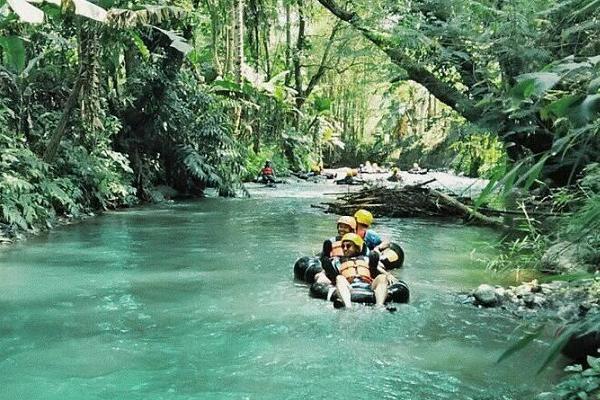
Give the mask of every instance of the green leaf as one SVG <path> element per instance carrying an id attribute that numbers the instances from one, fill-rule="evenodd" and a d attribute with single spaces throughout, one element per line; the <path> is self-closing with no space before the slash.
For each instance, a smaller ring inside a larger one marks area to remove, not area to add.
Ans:
<path id="1" fill-rule="evenodd" d="M 269 83 L 274 84 L 282 82 L 286 79 L 285 78 L 289 72 L 288 70 L 285 70 L 281 72 L 272 77 L 268 82 Z"/>
<path id="2" fill-rule="evenodd" d="M 149 50 L 137 32 L 132 32 L 131 35 L 133 41 L 135 45 L 138 49 L 144 60 L 148 60 L 150 56 L 150 52 Z"/>
<path id="3" fill-rule="evenodd" d="M 13 225 L 16 225 L 23 229 L 27 229 L 27 223 L 20 213 L 16 208 L 7 206 L 8 205 L 1 205 L 4 218 L 8 222 Z"/>
<path id="4" fill-rule="evenodd" d="M 286 95 L 285 88 L 280 85 L 276 85 L 273 93 L 273 97 L 277 100 L 281 102 L 285 101 Z"/>
<path id="5" fill-rule="evenodd" d="M 517 180 L 516 185 L 518 186 L 524 181 L 523 189 L 528 190 L 533 183 L 539 176 L 545 163 L 550 156 L 549 154 L 546 154 L 533 166 L 528 170 Z"/>
<path id="6" fill-rule="evenodd" d="M 522 100 L 528 97 L 533 91 L 535 83 L 533 79 L 529 79 L 521 81 L 511 89 L 510 93 L 513 98 L 518 100 Z"/>
<path id="7" fill-rule="evenodd" d="M 176 49 L 185 55 L 186 54 L 193 50 L 193 47 L 189 45 L 185 39 L 174 32 L 167 30 L 162 29 L 155 26 L 151 26 L 167 36 L 172 42 L 171 42 L 170 46 Z"/>
<path id="8" fill-rule="evenodd" d="M 7 0 L 10 7 L 19 17 L 23 22 L 32 23 L 42 23 L 44 19 L 44 13 L 39 9 L 33 6 L 27 2 L 23 0 Z"/>
<path id="9" fill-rule="evenodd" d="M 535 73 L 524 74 L 517 77 L 519 83 L 511 91 L 511 93 L 514 97 L 522 99 L 528 98 L 534 95 L 537 97 L 541 97 L 547 91 L 556 85 L 560 81 L 561 77 L 559 74 L 551 72 L 539 72 Z"/>
<path id="10" fill-rule="evenodd" d="M 553 70 L 557 72 L 564 73 L 572 72 L 573 71 L 584 68 L 589 68 L 590 64 L 586 62 L 572 62 L 568 63 L 562 63 L 557 65 Z"/>
<path id="11" fill-rule="evenodd" d="M 555 339 L 547 353 L 548 354 L 546 358 L 537 372 L 538 374 L 542 371 L 559 355 L 560 351 L 565 345 L 572 335 L 577 333 L 580 328 L 578 324 L 572 325 L 561 333 L 558 338 Z"/>
<path id="12" fill-rule="evenodd" d="M 589 122 L 593 120 L 598 112 L 600 112 L 600 94 L 586 95 L 579 104 L 573 104 L 568 111 L 568 117 L 571 122 L 576 126 L 582 126 Z"/>
<path id="13" fill-rule="evenodd" d="M 504 187 L 503 191 L 503 195 L 508 194 L 512 189 L 518 173 L 526 160 L 522 160 L 515 165 L 509 172 L 504 175 L 500 182 Z"/>
<path id="14" fill-rule="evenodd" d="M 4 49 L 5 55 L 5 63 L 10 70 L 18 75 L 25 69 L 25 48 L 23 39 L 17 36 L 10 36 L 6 37 L 0 37 L 0 46 Z"/>
<path id="15" fill-rule="evenodd" d="M 590 121 L 595 118 L 596 114 L 600 111 L 600 94 L 587 95 L 581 104 L 580 109 L 581 115 L 586 121 Z"/>
<path id="16" fill-rule="evenodd" d="M 597 357 L 587 356 L 587 362 L 590 367 L 590 368 L 600 371 L 600 357 Z"/>
<path id="17" fill-rule="evenodd" d="M 561 38 L 564 40 L 568 39 L 572 35 L 584 32 L 584 31 L 592 29 L 596 29 L 600 24 L 600 22 L 595 20 L 591 20 L 575 25 L 563 30 L 561 33 Z"/>
<path id="18" fill-rule="evenodd" d="M 496 189 L 503 174 L 501 171 L 497 171 L 490 179 L 488 183 L 477 198 L 475 199 L 474 204 L 475 209 L 476 209 L 487 201 L 489 197 L 494 191 Z"/>
<path id="19" fill-rule="evenodd" d="M 332 101 L 330 98 L 319 96 L 315 96 L 315 98 L 313 104 L 313 108 L 319 113 L 321 113 L 327 111 L 331 109 Z"/>
<path id="20" fill-rule="evenodd" d="M 231 91 L 236 91 L 241 92 L 241 86 L 235 82 L 227 80 L 216 80 L 211 84 L 214 86 L 221 87 L 227 89 Z"/>
<path id="21" fill-rule="evenodd" d="M 592 12 L 596 11 L 596 9 L 600 7 L 600 0 L 593 0 L 584 6 L 580 8 L 575 12 L 573 13 L 573 17 L 577 17 L 588 12 Z"/>
<path id="22" fill-rule="evenodd" d="M 69 0 L 72 1 L 75 7 L 75 13 L 88 18 L 94 20 L 101 22 L 105 22 L 107 18 L 107 12 L 102 8 L 92 3 L 85 0 Z"/>
<path id="23" fill-rule="evenodd" d="M 521 339 L 511 346 L 504 352 L 500 356 L 497 361 L 498 364 L 513 354 L 521 350 L 534 340 L 540 336 L 545 326 L 546 325 L 541 325 L 533 330 L 532 332 L 527 332 Z"/>
<path id="24" fill-rule="evenodd" d="M 574 95 L 569 95 L 565 96 L 560 99 L 553 102 L 544 107 L 540 112 L 543 117 L 547 116 L 548 117 L 553 116 L 557 118 L 563 117 L 568 115 L 569 111 L 573 105 L 579 102 L 583 99 L 583 95 L 576 94 Z"/>

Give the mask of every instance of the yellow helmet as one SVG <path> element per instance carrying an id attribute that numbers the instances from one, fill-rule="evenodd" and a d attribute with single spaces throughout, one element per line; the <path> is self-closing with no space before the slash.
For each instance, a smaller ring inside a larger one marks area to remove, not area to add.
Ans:
<path id="1" fill-rule="evenodd" d="M 373 220 L 373 215 L 368 211 L 363 209 L 359 209 L 354 215 L 354 219 L 355 218 L 357 223 L 369 226 L 372 224 Z"/>
<path id="2" fill-rule="evenodd" d="M 343 216 L 338 219 L 337 224 L 344 224 L 350 226 L 355 232 L 356 228 L 356 221 L 353 217 L 349 216 Z"/>
<path id="3" fill-rule="evenodd" d="M 364 242 L 362 238 L 358 235 L 354 233 L 346 233 L 342 238 L 342 243 L 346 241 L 350 241 L 360 248 L 361 250 Z"/>

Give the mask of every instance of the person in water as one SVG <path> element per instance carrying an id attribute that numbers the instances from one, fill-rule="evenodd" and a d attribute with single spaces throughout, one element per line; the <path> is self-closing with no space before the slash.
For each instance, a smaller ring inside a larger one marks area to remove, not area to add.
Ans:
<path id="1" fill-rule="evenodd" d="M 337 221 L 337 235 L 329 239 L 332 243 L 331 250 L 329 253 L 329 257 L 342 256 L 343 254 L 341 244 L 341 240 L 344 235 L 348 233 L 355 233 L 356 229 L 356 221 L 354 217 L 348 216 L 341 216 Z"/>
<path id="2" fill-rule="evenodd" d="M 342 216 L 337 221 L 337 235 L 330 238 L 324 241 L 321 256 L 321 261 L 323 264 L 325 258 L 338 257 L 343 256 L 342 244 L 341 240 L 344 235 L 348 233 L 354 233 L 356 230 L 356 220 L 350 216 Z M 321 283 L 333 283 L 328 278 L 323 270 L 315 275 L 315 281 Z"/>
<path id="3" fill-rule="evenodd" d="M 367 249 L 379 253 L 383 250 L 389 247 L 389 241 L 383 240 L 377 232 L 371 229 L 369 229 L 372 224 L 374 219 L 372 213 L 364 209 L 360 209 L 353 215 L 357 223 L 356 228 L 356 232 L 364 241 Z"/>
<path id="4" fill-rule="evenodd" d="M 391 172 L 393 173 L 387 178 L 387 181 L 394 182 L 400 182 L 403 180 L 400 174 L 400 172 L 398 168 L 396 167 L 394 167 Z"/>
<path id="5" fill-rule="evenodd" d="M 353 169 L 348 169 L 345 177 L 341 179 L 335 180 L 335 184 L 339 184 L 356 185 L 364 183 L 364 181 L 360 179 L 356 178 L 356 177 L 358 173 L 357 171 Z"/>
<path id="6" fill-rule="evenodd" d="M 395 277 L 385 270 L 379 259 L 379 254 L 374 252 L 367 256 L 361 254 L 364 243 L 363 239 L 358 235 L 354 233 L 347 233 L 341 239 L 343 255 L 339 257 L 328 258 L 324 260 L 323 267 L 326 275 L 335 285 L 337 294 L 346 308 L 352 308 L 351 297 L 351 289 L 354 287 L 370 287 L 374 293 L 376 306 L 384 306 L 385 301 L 387 294 L 388 285 L 396 281 Z"/>
<path id="7" fill-rule="evenodd" d="M 265 183 L 275 183 L 276 181 L 275 172 L 272 166 L 271 165 L 271 161 L 266 159 L 264 167 L 262 168 L 259 176 L 259 180 Z"/>

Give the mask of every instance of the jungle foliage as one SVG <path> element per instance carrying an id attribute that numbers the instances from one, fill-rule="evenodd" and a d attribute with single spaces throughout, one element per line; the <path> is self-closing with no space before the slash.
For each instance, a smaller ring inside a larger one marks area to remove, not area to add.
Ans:
<path id="1" fill-rule="evenodd" d="M 432 0 L 218 0 L 143 3 L 138 0 L 60 1 L 0 0 L 0 223 L 5 234 L 48 226 L 55 218 L 164 198 L 160 188 L 168 186 L 170 195 L 199 196 L 210 186 L 226 197 L 240 192 L 242 181 L 254 178 L 266 159 L 272 159 L 279 174 L 320 166 L 354 166 L 369 161 L 409 168 L 414 161 L 428 168 L 449 168 L 469 176 L 490 178 L 490 183 L 474 205 L 524 211 L 516 226 L 519 237 L 510 237 L 509 250 L 491 266 L 537 268 L 547 246 L 559 240 L 586 244 L 600 254 L 600 73 L 599 0 L 518 0 L 514 1 Z M 580 387 L 590 388 L 587 375 L 597 377 L 598 359 L 592 359 L 590 371 L 559 387 L 556 398 L 576 398 Z M 526 213 L 526 203 L 532 198 L 549 205 L 553 219 L 536 218 Z"/>
<path id="2" fill-rule="evenodd" d="M 553 187 L 552 200 L 575 213 L 563 234 L 578 231 L 572 225 L 595 228 L 590 219 L 597 215 L 596 192 L 582 191 L 579 183 L 598 156 L 599 69 L 596 2 L 591 0 L 556 1 L 476 2 L 468 0 L 386 1 L 342 3 L 331 0 L 283 0 L 215 1 L 148 4 L 112 1 L 94 4 L 83 1 L 60 8 L 53 4 L 33 5 L 23 0 L 2 3 L 0 16 L 1 95 L 8 138 L 4 146 L 15 151 L 29 151 L 44 164 L 27 167 L 61 179 L 88 170 L 77 167 L 79 162 L 95 166 L 69 198 L 86 207 L 112 207 L 130 203 L 133 193 L 143 201 L 161 197 L 154 188 L 165 184 L 181 195 L 200 195 L 210 185 L 226 196 L 240 190 L 241 179 L 252 179 L 267 158 L 275 160 L 277 171 L 306 170 L 318 164 L 355 166 L 368 160 L 408 168 L 415 161 L 428 168 L 449 168 L 467 175 L 492 179 L 478 203 L 488 203 L 500 193 L 503 207 L 515 207 L 508 198 L 515 188 Z M 13 224 L 25 217 L 24 205 L 8 206 L 3 221 Z"/>

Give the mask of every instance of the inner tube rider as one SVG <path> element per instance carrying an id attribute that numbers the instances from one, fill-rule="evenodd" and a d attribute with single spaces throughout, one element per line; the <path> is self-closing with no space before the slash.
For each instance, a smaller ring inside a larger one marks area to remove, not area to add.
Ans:
<path id="1" fill-rule="evenodd" d="M 402 266 L 404 259 L 404 254 L 400 246 L 387 240 L 382 238 L 376 231 L 370 228 L 374 220 L 372 213 L 364 209 L 359 209 L 354 215 L 356 222 L 356 233 L 365 241 L 365 248 L 363 251 L 366 255 L 371 252 L 375 252 L 379 254 L 380 260 L 388 270 Z"/>
<path id="2" fill-rule="evenodd" d="M 397 281 L 397 279 L 384 269 L 383 265 L 379 260 L 379 253 L 373 252 L 368 256 L 361 254 L 364 243 L 363 239 L 358 235 L 354 233 L 347 233 L 341 238 L 343 254 L 341 257 L 323 258 L 323 268 L 327 277 L 333 282 L 335 282 L 336 291 L 344 306 L 348 308 L 352 308 L 351 295 L 351 288 L 370 288 L 374 293 L 376 306 L 383 307 L 387 294 L 388 285 Z"/>
<path id="3" fill-rule="evenodd" d="M 356 222 L 356 233 L 363 239 L 368 250 L 381 253 L 381 251 L 389 247 L 389 241 L 384 241 L 378 233 L 374 229 L 369 229 L 374 220 L 372 213 L 364 209 L 359 209 L 354 215 Z"/>
<path id="4" fill-rule="evenodd" d="M 342 237 L 348 233 L 355 233 L 356 229 L 356 219 L 350 216 L 342 216 L 337 221 L 337 235 L 326 240 L 323 244 L 323 249 L 321 255 L 322 263 L 324 258 L 339 257 L 343 256 L 342 243 Z M 327 283 L 332 284 L 332 280 L 328 279 L 324 271 L 322 271 L 315 275 L 315 281 L 319 283 Z"/>
<path id="5" fill-rule="evenodd" d="M 271 165 L 271 161 L 266 159 L 264 167 L 261 169 L 259 178 L 258 179 L 265 183 L 275 183 L 276 179 L 274 170 Z"/>

